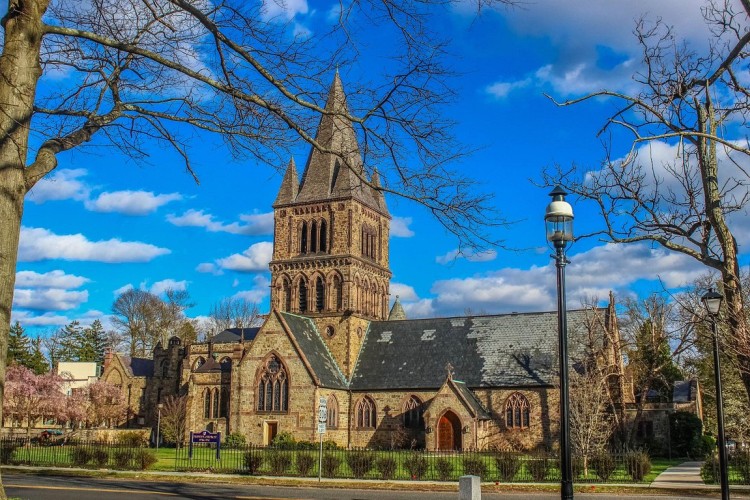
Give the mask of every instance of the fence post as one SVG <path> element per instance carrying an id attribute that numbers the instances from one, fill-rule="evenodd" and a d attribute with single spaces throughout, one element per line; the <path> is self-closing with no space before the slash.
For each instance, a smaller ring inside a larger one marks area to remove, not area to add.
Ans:
<path id="1" fill-rule="evenodd" d="M 481 500 L 481 488 L 480 479 L 478 476 L 469 475 L 459 477 L 459 500 Z"/>

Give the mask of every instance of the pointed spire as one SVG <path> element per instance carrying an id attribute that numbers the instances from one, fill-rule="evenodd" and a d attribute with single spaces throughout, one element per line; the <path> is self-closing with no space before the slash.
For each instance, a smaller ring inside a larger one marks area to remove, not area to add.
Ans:
<path id="1" fill-rule="evenodd" d="M 398 294 L 390 311 L 388 319 L 389 321 L 406 320 L 407 318 L 406 314 L 400 302 Z"/>
<path id="2" fill-rule="evenodd" d="M 381 185 L 379 172 L 376 167 L 373 172 L 371 180 L 372 190 L 372 194 L 377 204 L 380 209 L 387 212 L 387 208 L 385 203 L 385 199 L 383 191 L 379 189 Z"/>
<path id="3" fill-rule="evenodd" d="M 294 202 L 298 194 L 299 188 L 299 179 L 294 158 L 291 158 L 286 171 L 274 205 L 280 205 Z"/>

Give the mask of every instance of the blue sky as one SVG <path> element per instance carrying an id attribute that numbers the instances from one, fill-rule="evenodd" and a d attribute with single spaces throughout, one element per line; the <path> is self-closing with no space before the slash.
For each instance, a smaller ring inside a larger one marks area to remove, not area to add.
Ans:
<path id="1" fill-rule="evenodd" d="M 453 66 L 462 74 L 452 81 L 459 98 L 444 111 L 457 122 L 458 137 L 479 150 L 459 167 L 481 182 L 483 189 L 495 193 L 495 204 L 507 219 L 518 222 L 497 235 L 516 251 L 498 249 L 475 255 L 456 256 L 457 243 L 423 208 L 396 198 L 387 199 L 393 218 L 391 240 L 391 300 L 399 294 L 409 317 L 460 315 L 466 310 L 491 313 L 555 309 L 555 276 L 544 240 L 543 212 L 548 200 L 547 191 L 532 184 L 545 166 L 578 164 L 596 169 L 604 153 L 596 133 L 617 103 L 601 99 L 570 108 L 557 108 L 543 93 L 563 99 L 604 88 L 635 91 L 632 75 L 639 66 L 640 56 L 632 31 L 638 16 L 662 17 L 697 49 L 705 47 L 709 37 L 701 20 L 698 0 L 599 0 L 570 0 L 563 2 L 528 2 L 519 7 L 485 12 L 476 19 L 470 6 L 458 4 L 441 15 L 439 28 L 452 39 Z M 108 318 L 115 295 L 131 286 L 160 293 L 166 288 L 187 289 L 196 305 L 187 314 L 197 318 L 207 315 L 212 304 L 225 297 L 240 296 L 259 303 L 263 312 L 268 310 L 272 222 L 271 207 L 282 178 L 276 170 L 248 161 L 234 161 L 218 138 L 200 136 L 193 148 L 193 163 L 202 182 L 197 186 L 174 155 L 153 150 L 149 165 L 137 165 L 117 151 L 99 149 L 94 153 L 75 151 L 61 155 L 59 168 L 27 195 L 19 259 L 13 317 L 29 328 L 45 332 L 77 319 L 84 323 Z M 679 287 L 705 271 L 695 261 L 644 245 L 614 247 L 592 240 L 577 242 L 570 250 L 571 264 L 567 270 L 569 307 L 576 307 L 587 297 L 606 299 L 609 289 L 621 296 L 641 294 L 661 286 Z M 269 2 L 267 12 L 302 36 L 313 36 L 325 26 L 338 1 L 288 0 L 283 7 Z M 577 232 L 591 231 L 600 224 L 589 205 L 573 201 Z M 747 261 L 750 227 L 744 215 L 734 221 L 743 262 Z M 361 75 L 376 79 L 365 63 L 340 69 L 344 85 Z M 300 170 L 308 157 L 306 146 L 294 156 Z M 674 153 L 667 144 L 653 155 Z M 614 143 L 624 153 L 625 142 Z"/>

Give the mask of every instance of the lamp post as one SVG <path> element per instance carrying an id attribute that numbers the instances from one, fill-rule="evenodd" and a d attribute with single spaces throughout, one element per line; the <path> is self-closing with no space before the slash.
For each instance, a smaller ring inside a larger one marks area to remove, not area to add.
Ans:
<path id="1" fill-rule="evenodd" d="M 163 407 L 163 403 L 158 403 L 157 406 L 158 412 L 157 423 L 156 444 L 156 451 L 158 452 L 160 441 L 160 427 L 161 411 Z"/>
<path id="2" fill-rule="evenodd" d="M 553 244 L 556 253 L 552 257 L 556 261 L 557 276 L 559 365 L 560 375 L 560 459 L 561 481 L 561 500 L 573 499 L 572 465 L 570 443 L 569 410 L 568 367 L 567 324 L 565 290 L 565 267 L 568 262 L 565 253 L 565 249 L 568 243 L 573 240 L 573 211 L 571 205 L 565 201 L 566 192 L 560 186 L 556 186 L 550 194 L 552 201 L 547 207 L 545 216 L 547 240 Z"/>
<path id="3" fill-rule="evenodd" d="M 718 335 L 717 320 L 723 299 L 722 295 L 711 288 L 704 294 L 701 299 L 708 314 L 710 316 L 713 336 L 713 345 L 714 367 L 716 397 L 719 452 L 720 479 L 722 500 L 729 500 L 728 464 L 724 426 L 723 403 L 719 354 L 719 342 Z"/>

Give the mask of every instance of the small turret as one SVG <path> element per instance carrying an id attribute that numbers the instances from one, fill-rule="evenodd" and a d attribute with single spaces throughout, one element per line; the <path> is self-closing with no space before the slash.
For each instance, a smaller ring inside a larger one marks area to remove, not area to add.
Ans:
<path id="1" fill-rule="evenodd" d="M 402 320 L 406 320 L 407 318 L 406 314 L 400 302 L 398 294 L 390 311 L 388 319 L 390 321 Z"/>
<path id="2" fill-rule="evenodd" d="M 291 203 L 295 201 L 299 190 L 299 178 L 297 172 L 295 161 L 291 157 L 274 205 L 281 205 Z"/>

